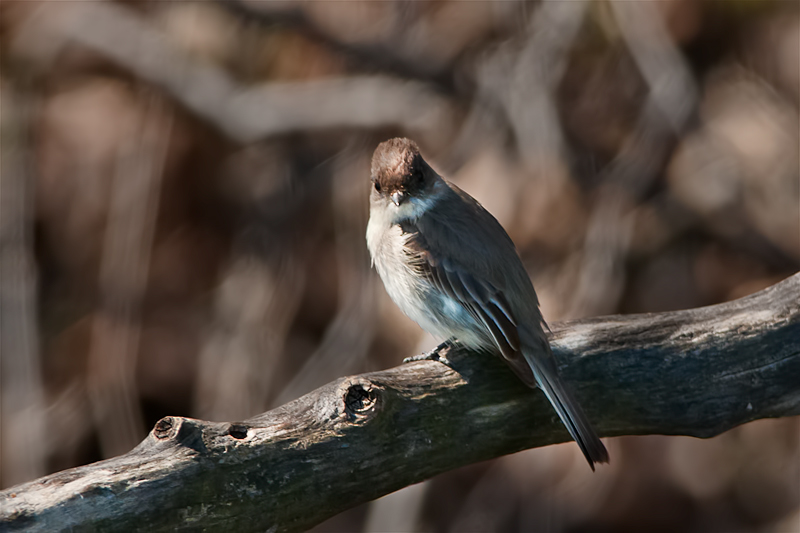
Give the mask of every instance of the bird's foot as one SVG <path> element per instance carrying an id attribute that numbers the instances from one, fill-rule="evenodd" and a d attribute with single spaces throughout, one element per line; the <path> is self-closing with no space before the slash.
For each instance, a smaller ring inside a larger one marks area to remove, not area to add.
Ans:
<path id="1" fill-rule="evenodd" d="M 405 358 L 402 363 L 408 363 L 427 360 L 440 362 L 450 367 L 450 363 L 446 356 L 453 347 L 453 342 L 446 340 L 430 351 L 417 355 Z"/>

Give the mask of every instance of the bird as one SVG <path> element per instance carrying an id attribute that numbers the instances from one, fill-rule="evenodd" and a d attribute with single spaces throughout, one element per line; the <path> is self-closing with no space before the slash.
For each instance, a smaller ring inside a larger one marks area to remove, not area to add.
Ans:
<path id="1" fill-rule="evenodd" d="M 430 334 L 473 350 L 494 352 L 500 356 L 524 384 L 542 390 L 571 436 L 577 443 L 593 471 L 596 463 L 607 463 L 610 456 L 580 406 L 561 377 L 545 332 L 546 324 L 540 311 L 536 293 L 513 242 L 501 225 L 478 201 L 442 177 L 424 160 L 416 143 L 406 138 L 394 138 L 378 144 L 371 162 L 370 216 L 365 237 L 372 261 L 391 299 L 411 319 Z"/>

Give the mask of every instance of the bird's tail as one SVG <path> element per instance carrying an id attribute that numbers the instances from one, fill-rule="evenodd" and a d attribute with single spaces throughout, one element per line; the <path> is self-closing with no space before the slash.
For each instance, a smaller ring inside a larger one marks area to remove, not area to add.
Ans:
<path id="1" fill-rule="evenodd" d="M 537 382 L 556 411 L 569 433 L 579 446 L 593 471 L 595 470 L 594 463 L 609 463 L 609 456 L 605 447 L 595 432 L 579 404 L 568 390 L 565 383 L 561 380 L 554 360 L 550 354 L 544 360 L 534 359 L 526 354 L 526 358 L 533 368 Z"/>

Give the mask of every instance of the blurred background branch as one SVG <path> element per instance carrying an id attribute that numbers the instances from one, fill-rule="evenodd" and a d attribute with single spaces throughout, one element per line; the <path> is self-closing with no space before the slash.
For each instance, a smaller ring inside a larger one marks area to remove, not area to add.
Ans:
<path id="1" fill-rule="evenodd" d="M 96 425 L 109 429 L 99 434 L 101 450 L 104 456 L 119 455 L 135 446 L 144 427 L 135 381 L 139 340 L 141 334 L 140 313 L 149 266 L 162 172 L 170 139 L 169 116 L 159 108 L 158 96 L 152 95 L 145 104 L 128 145 L 123 145 L 115 163 L 111 180 L 108 219 L 99 270 L 100 314 L 93 322 L 88 357 L 89 368 L 87 386 Z"/>
<path id="2" fill-rule="evenodd" d="M 758 291 L 800 270 L 800 15 L 794 2 L 454 1 L 282 2 L 39 2 L 0 2 L 0 84 L 2 88 L 0 330 L 3 486 L 117 454 L 143 439 L 146 429 L 167 414 L 218 420 L 245 420 L 341 376 L 386 368 L 437 343 L 397 311 L 371 273 L 364 243 L 370 156 L 377 143 L 397 134 L 413 137 L 437 170 L 476 197 L 508 229 L 537 288 L 544 315 L 551 322 L 608 313 L 658 312 L 716 304 Z M 591 476 L 573 446 L 549 446 L 466 467 L 336 516 L 315 531 L 558 531 L 793 530 L 800 528 L 800 422 L 788 418 L 750 423 L 708 440 L 655 436 L 610 438 L 612 465 Z"/>
<path id="3" fill-rule="evenodd" d="M 0 411 L 2 418 L 2 432 L 0 438 L 1 483 L 6 486 L 39 476 L 46 472 L 45 404 L 40 355 L 40 335 L 37 320 L 37 281 L 33 239 L 34 197 L 30 175 L 33 165 L 31 149 L 30 115 L 33 111 L 36 93 L 28 91 L 23 79 L 17 84 L 3 82 L 0 97 L 4 111 L 0 124 L 3 148 L 0 170 L 0 333 L 0 353 L 14 355 L 0 358 Z"/>
<path id="4" fill-rule="evenodd" d="M 403 126 L 411 131 L 436 127 L 448 105 L 424 84 L 379 76 L 358 76 L 317 81 L 273 83 L 252 87 L 240 85 L 223 70 L 196 60 L 176 47 L 159 32 L 133 11 L 111 3 L 95 2 L 80 2 L 49 6 L 40 10 L 22 30 L 16 47 L 23 50 L 34 49 L 38 55 L 31 58 L 41 61 L 36 70 L 46 70 L 49 63 L 60 55 L 64 46 L 78 44 L 99 52 L 140 78 L 165 89 L 180 103 L 239 142 L 253 142 L 265 136 L 339 127 L 364 127 Z M 49 41 L 45 52 L 29 41 Z"/>

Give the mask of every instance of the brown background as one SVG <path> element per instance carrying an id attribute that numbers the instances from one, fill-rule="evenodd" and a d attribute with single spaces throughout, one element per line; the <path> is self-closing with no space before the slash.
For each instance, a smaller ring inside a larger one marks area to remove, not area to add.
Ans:
<path id="1" fill-rule="evenodd" d="M 243 420 L 343 375 L 384 368 L 435 344 L 393 306 L 370 267 L 364 239 L 370 154 L 378 142 L 397 135 L 413 137 L 436 169 L 481 201 L 509 231 L 532 277 L 547 321 L 603 314 L 673 310 L 728 301 L 771 285 L 800 269 L 800 194 L 798 110 L 800 91 L 800 19 L 795 1 L 666 2 L 155 2 L 4 2 L 0 9 L 2 116 L 2 487 L 124 452 L 141 440 L 156 420 L 170 414 L 217 420 Z M 800 531 L 800 425 L 797 418 L 754 422 L 710 440 L 657 436 L 608 439 L 612 462 L 592 475 L 573 443 L 533 450 L 456 471 L 331 519 L 316 531 Z"/>

